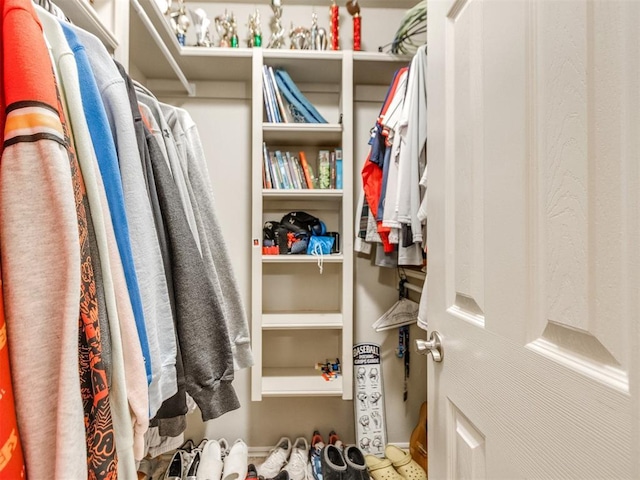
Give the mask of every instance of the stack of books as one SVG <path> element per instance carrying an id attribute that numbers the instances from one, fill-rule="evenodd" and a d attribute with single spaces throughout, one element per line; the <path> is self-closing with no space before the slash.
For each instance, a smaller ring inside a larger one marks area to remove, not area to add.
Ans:
<path id="1" fill-rule="evenodd" d="M 307 159 L 304 151 L 294 152 L 284 152 L 279 150 L 271 151 L 263 143 L 263 188 L 268 189 L 343 189 L 342 168 L 342 151 L 339 147 L 333 150 L 319 150 L 315 169 Z"/>
<path id="2" fill-rule="evenodd" d="M 263 65 L 263 96 L 267 120 L 269 123 L 328 123 L 297 87 L 285 70 L 281 69 L 273 69 L 271 66 Z"/>

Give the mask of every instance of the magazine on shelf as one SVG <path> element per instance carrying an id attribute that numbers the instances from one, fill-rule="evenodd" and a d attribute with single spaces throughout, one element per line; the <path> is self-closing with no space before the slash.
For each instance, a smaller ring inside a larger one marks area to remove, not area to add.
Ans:
<path id="1" fill-rule="evenodd" d="M 275 188 L 272 181 L 270 168 L 269 163 L 269 155 L 268 150 L 265 143 L 263 141 L 263 188 L 270 189 Z"/>
<path id="2" fill-rule="evenodd" d="M 278 87 L 276 82 L 273 68 L 270 65 L 268 68 L 269 72 L 270 80 L 274 88 L 276 102 L 280 115 L 282 123 L 289 123 L 287 116 L 287 110 L 286 110 Z"/>

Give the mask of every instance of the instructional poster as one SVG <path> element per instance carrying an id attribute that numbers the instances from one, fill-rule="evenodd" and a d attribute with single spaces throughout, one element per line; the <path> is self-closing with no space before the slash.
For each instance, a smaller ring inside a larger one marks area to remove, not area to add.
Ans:
<path id="1" fill-rule="evenodd" d="M 383 457 L 387 438 L 386 430 L 382 372 L 380 350 L 380 346 L 372 343 L 358 343 L 353 348 L 355 387 L 354 397 L 355 413 L 356 437 L 357 444 L 363 453 Z"/>

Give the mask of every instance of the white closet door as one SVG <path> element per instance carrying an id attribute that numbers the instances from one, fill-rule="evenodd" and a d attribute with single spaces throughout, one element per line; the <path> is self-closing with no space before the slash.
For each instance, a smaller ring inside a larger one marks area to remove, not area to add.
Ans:
<path id="1" fill-rule="evenodd" d="M 437 0 L 428 2 L 428 160 L 429 164 L 428 329 L 441 333 L 444 357 L 442 362 L 429 361 L 429 479 L 639 478 L 639 400 L 638 389 L 640 288 L 639 182 L 640 124 L 640 2 L 624 0 L 510 0 Z"/>

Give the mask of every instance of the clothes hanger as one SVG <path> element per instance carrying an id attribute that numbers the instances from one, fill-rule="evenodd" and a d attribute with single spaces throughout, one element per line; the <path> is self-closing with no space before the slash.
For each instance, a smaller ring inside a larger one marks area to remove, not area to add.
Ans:
<path id="1" fill-rule="evenodd" d="M 406 286 L 407 280 L 406 275 L 398 270 L 400 278 L 398 287 L 399 293 L 399 300 L 377 320 L 372 326 L 377 332 L 379 332 L 408 325 L 417 322 L 417 316 L 419 308 L 419 304 L 413 301 L 408 298 L 408 290 Z"/>
<path id="2" fill-rule="evenodd" d="M 146 87 L 140 83 L 136 80 L 133 80 L 133 82 L 135 89 L 142 93 L 143 93 L 154 98 L 156 98 L 154 94 Z"/>

